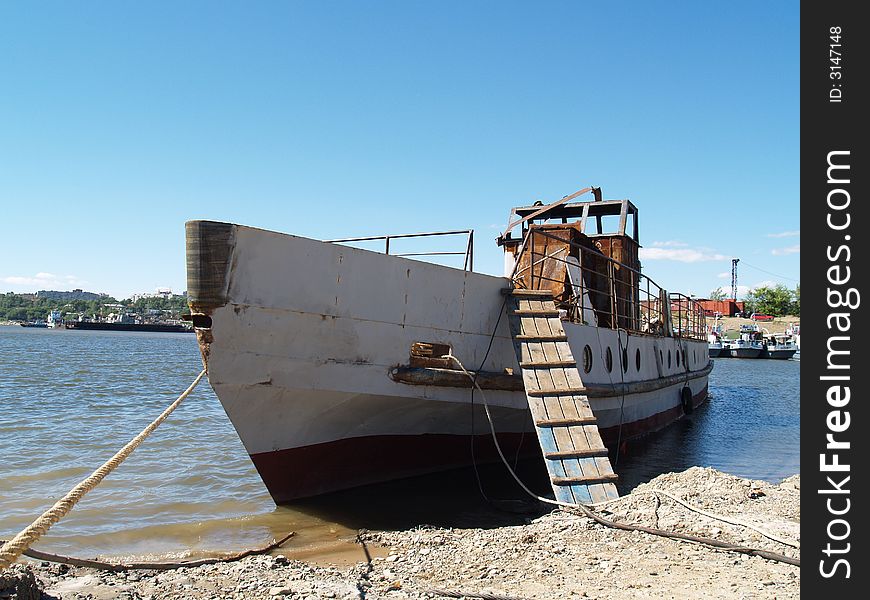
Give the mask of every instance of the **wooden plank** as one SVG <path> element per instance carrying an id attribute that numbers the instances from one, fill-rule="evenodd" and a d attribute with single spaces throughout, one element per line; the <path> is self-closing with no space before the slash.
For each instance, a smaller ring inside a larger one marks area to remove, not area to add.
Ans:
<path id="1" fill-rule="evenodd" d="M 563 414 L 566 419 L 578 419 L 582 417 L 594 417 L 591 413 L 587 415 L 579 415 L 572 397 L 560 397 L 560 401 Z"/>
<path id="2" fill-rule="evenodd" d="M 524 345 L 527 351 L 523 357 L 524 362 L 546 362 L 546 357 L 544 354 L 542 347 L 542 343 L 536 342 L 529 342 Z"/>
<path id="3" fill-rule="evenodd" d="M 583 395 L 587 388 L 571 388 L 566 387 L 562 388 L 556 388 L 536 390 L 534 393 L 528 392 L 526 393 L 537 396 L 558 395 L 566 396 Z"/>
<path id="4" fill-rule="evenodd" d="M 534 421 L 541 420 L 547 420 L 546 409 L 544 405 L 543 399 L 539 398 L 529 398 L 529 405 L 532 416 Z"/>
<path id="5" fill-rule="evenodd" d="M 575 426 L 583 429 L 583 432 L 587 440 L 590 447 L 605 447 L 604 445 L 597 425 L 592 426 L 588 424 Z"/>
<path id="6" fill-rule="evenodd" d="M 545 453 L 545 458 L 553 460 L 572 458 L 580 458 L 593 457 L 608 456 L 608 450 L 605 448 L 594 448 L 576 449 L 569 450 L 550 452 Z"/>
<path id="7" fill-rule="evenodd" d="M 519 316 L 526 316 L 549 317 L 558 317 L 561 313 L 557 310 L 544 310 L 522 309 L 517 309 L 512 311 L 512 314 Z"/>
<path id="8" fill-rule="evenodd" d="M 576 363 L 572 360 L 558 360 L 554 361 L 532 362 L 521 362 L 519 366 L 524 369 L 547 368 L 554 368 L 567 367 L 572 368 L 576 366 Z"/>
<path id="9" fill-rule="evenodd" d="M 546 341 L 563 342 L 567 342 L 567 336 L 563 335 L 527 335 L 522 334 L 515 336 L 515 339 L 522 341 L 532 340 L 541 342 Z"/>
<path id="10" fill-rule="evenodd" d="M 590 503 L 594 501 L 585 479 L 591 483 L 593 481 L 583 470 L 579 462 L 576 459 L 562 460 L 567 477 L 551 477 L 552 486 L 556 489 L 566 486 L 571 488 L 574 496 L 579 502 L 586 503 Z M 571 483 L 562 484 L 563 481 Z M 572 483 L 582 484 L 580 485 L 573 485 Z"/>
<path id="11" fill-rule="evenodd" d="M 520 319 L 520 327 L 521 331 L 525 333 L 527 332 L 536 333 L 537 331 L 536 325 L 534 316 L 522 316 Z"/>
<path id="12" fill-rule="evenodd" d="M 506 295 L 520 297 L 543 297 L 548 299 L 552 299 L 554 293 L 550 290 L 533 289 L 511 288 L 503 288 L 501 291 L 502 295 Z"/>
<path id="13" fill-rule="evenodd" d="M 522 372 L 523 383 L 526 390 L 535 390 L 538 386 L 538 380 L 535 371 L 530 369 L 523 369 Z M 531 406 L 532 399 L 540 400 L 540 396 L 526 396 Z"/>
<path id="14" fill-rule="evenodd" d="M 616 481 L 619 477 L 615 475 L 585 476 L 574 476 L 570 475 L 564 478 L 554 478 L 553 483 L 557 485 L 569 485 L 580 484 L 599 483 Z"/>
<path id="15" fill-rule="evenodd" d="M 536 426 L 544 428 L 565 427 L 596 424 L 597 420 L 593 415 L 588 417 L 569 418 L 549 418 L 545 420 L 536 421 Z"/>

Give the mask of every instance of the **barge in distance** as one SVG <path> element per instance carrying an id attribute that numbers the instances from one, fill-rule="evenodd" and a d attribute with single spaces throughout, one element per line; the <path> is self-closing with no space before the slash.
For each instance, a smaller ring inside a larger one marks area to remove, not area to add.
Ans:
<path id="1" fill-rule="evenodd" d="M 193 332 L 193 328 L 182 324 L 162 323 L 128 323 L 106 322 L 76 321 L 67 321 L 64 325 L 66 329 L 79 330 L 114 331 L 138 332 L 188 333 Z"/>

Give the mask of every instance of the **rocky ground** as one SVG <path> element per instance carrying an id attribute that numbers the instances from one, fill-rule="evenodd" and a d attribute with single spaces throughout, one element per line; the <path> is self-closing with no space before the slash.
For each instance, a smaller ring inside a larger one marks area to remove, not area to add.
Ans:
<path id="1" fill-rule="evenodd" d="M 46 563 L 30 563 L 0 574 L 0 598 L 15 597 L 12 586 L 3 591 L 4 576 L 10 581 L 17 576 L 34 576 L 32 584 L 21 584 L 18 597 L 27 598 L 28 590 L 42 588 L 45 597 L 137 600 L 165 598 L 236 599 L 359 599 L 440 598 L 438 590 L 475 598 L 474 594 L 516 598 L 587 598 L 610 599 L 637 598 L 799 598 L 800 568 L 778 562 L 641 533 L 610 529 L 584 517 L 557 510 L 518 526 L 489 529 L 446 529 L 423 527 L 403 531 L 363 532 L 359 537 L 375 558 L 350 566 L 317 566 L 287 559 L 279 554 L 249 557 L 238 562 L 172 570 L 113 573 Z M 799 475 L 794 476 L 777 485 L 741 479 L 711 469 L 694 467 L 684 472 L 661 475 L 617 502 L 598 509 L 603 516 L 613 520 L 699 535 L 797 557 L 799 550 L 771 540 L 747 528 L 718 521 L 688 510 L 670 499 L 647 492 L 653 489 L 664 490 L 708 512 L 735 517 L 787 540 L 799 542 Z"/>

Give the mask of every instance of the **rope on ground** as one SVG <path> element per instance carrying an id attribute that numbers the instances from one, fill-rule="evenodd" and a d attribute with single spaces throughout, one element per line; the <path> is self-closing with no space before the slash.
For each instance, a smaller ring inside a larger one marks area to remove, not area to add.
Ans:
<path id="1" fill-rule="evenodd" d="M 464 598 L 486 600 L 526 600 L 526 599 L 514 596 L 497 595 L 484 592 L 458 591 L 447 590 L 436 588 L 424 590 L 425 593 L 444 597 L 457 598 Z"/>
<path id="2" fill-rule="evenodd" d="M 715 539 L 652 528 L 638 525 L 621 523 L 603 518 L 584 505 L 578 503 L 576 507 L 562 509 L 573 514 L 581 514 L 588 517 L 605 526 L 628 531 L 638 531 L 654 535 L 698 543 L 721 549 L 760 557 L 800 567 L 800 559 L 761 549 L 735 545 Z"/>
<path id="3" fill-rule="evenodd" d="M 193 382 L 178 398 L 151 423 L 104 464 L 77 485 L 32 523 L 0 548 L 0 569 L 5 569 L 14 562 L 54 524 L 64 517 L 86 493 L 95 487 L 133 452 L 181 403 L 193 390 L 207 372 L 203 369 Z"/>
<path id="4" fill-rule="evenodd" d="M 549 504 L 558 506 L 563 509 L 574 514 L 579 510 L 586 516 L 605 526 L 630 531 L 640 531 L 654 535 L 693 542 L 725 550 L 758 556 L 800 567 L 800 559 L 777 553 L 755 548 L 735 545 L 715 539 L 668 531 L 636 525 L 630 525 L 608 520 L 594 513 L 590 507 L 582 504 L 570 504 L 541 497 L 530 490 L 513 470 L 503 454 L 499 444 L 485 394 L 472 376 L 455 356 L 449 353 L 441 357 L 453 360 L 472 381 L 475 386 L 480 391 L 495 446 L 504 464 L 514 479 L 527 494 L 540 501 Z M 615 498 L 612 502 L 619 501 Z"/>
<path id="5" fill-rule="evenodd" d="M 249 556 L 265 554 L 282 546 L 286 541 L 295 536 L 295 532 L 291 532 L 279 540 L 274 540 L 269 545 L 259 548 L 247 550 L 228 556 L 216 558 L 210 558 L 187 561 L 169 562 L 121 563 L 113 563 L 91 559 L 84 559 L 32 550 L 27 550 L 22 553 L 26 556 L 38 560 L 66 564 L 78 567 L 84 567 L 117 572 L 135 570 L 171 570 L 179 568 L 194 567 L 211 564 L 233 562 Z"/>
<path id="6" fill-rule="evenodd" d="M 631 494 L 654 494 L 666 497 L 681 505 L 689 510 L 715 520 L 750 529 L 771 540 L 797 549 L 800 549 L 800 543 L 779 537 L 759 527 L 732 517 L 706 511 L 696 506 L 690 504 L 678 497 L 666 491 L 655 488 L 647 490 L 633 490 Z M 618 498 L 594 504 L 589 506 L 598 507 L 613 504 L 624 500 L 630 496 Z"/>

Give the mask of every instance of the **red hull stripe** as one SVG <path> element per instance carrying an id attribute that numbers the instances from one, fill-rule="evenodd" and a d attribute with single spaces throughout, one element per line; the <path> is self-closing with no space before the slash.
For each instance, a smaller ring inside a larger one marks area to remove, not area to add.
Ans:
<path id="1" fill-rule="evenodd" d="M 277 504 L 348 488 L 465 466 L 471 464 L 470 435 L 424 434 L 420 435 L 386 435 L 350 438 L 308 446 L 251 455 L 252 460 L 266 486 Z M 662 428 L 683 415 L 682 407 L 677 406 L 642 420 L 622 425 L 621 437 L 618 426 L 602 429 L 601 434 L 606 445 L 612 449 L 618 439 L 627 440 Z M 542 457 L 535 435 L 532 431 L 525 433 L 499 433 L 498 439 L 502 448 L 509 456 Z M 481 463 L 499 461 L 491 436 L 478 434 L 475 444 L 475 457 Z M 707 396 L 707 387 L 693 397 L 695 407 L 703 402 Z"/>

